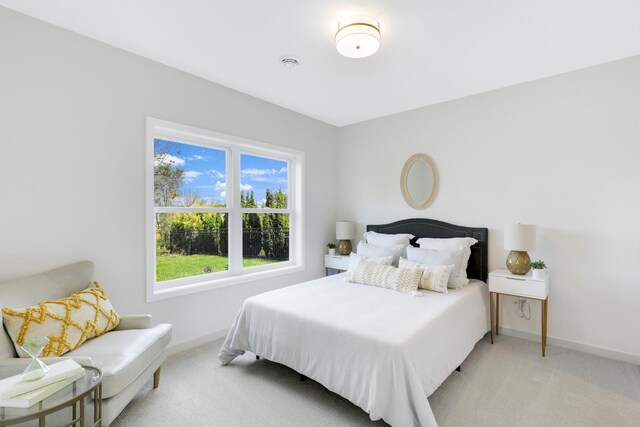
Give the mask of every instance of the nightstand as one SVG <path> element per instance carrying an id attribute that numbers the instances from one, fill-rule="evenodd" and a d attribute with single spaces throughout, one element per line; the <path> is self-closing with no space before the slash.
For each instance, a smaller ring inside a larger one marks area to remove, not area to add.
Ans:
<path id="1" fill-rule="evenodd" d="M 344 271 L 348 270 L 349 262 L 349 255 L 325 255 L 325 261 L 326 275 L 329 275 L 329 269 L 332 269 Z"/>
<path id="2" fill-rule="evenodd" d="M 495 270 L 490 272 L 488 281 L 490 294 L 491 341 L 492 345 L 494 340 L 494 334 L 499 335 L 499 298 L 501 294 L 524 298 L 541 300 L 542 324 L 542 356 L 545 357 L 545 352 L 547 337 L 547 319 L 548 305 L 549 283 L 547 274 L 544 279 L 533 279 L 531 271 L 525 275 L 517 275 L 513 274 L 507 270 Z"/>

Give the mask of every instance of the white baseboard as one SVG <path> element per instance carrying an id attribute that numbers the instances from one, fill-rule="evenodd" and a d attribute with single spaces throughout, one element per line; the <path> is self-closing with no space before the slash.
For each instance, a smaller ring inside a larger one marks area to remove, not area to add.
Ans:
<path id="1" fill-rule="evenodd" d="M 547 339 L 547 344 L 555 346 L 578 351 L 624 362 L 640 365 L 640 356 L 609 349 L 575 342 L 548 336 Z M 511 336 L 537 342 L 541 342 L 541 335 L 525 331 L 503 327 L 500 327 L 499 332 L 504 335 Z"/>
<path id="2" fill-rule="evenodd" d="M 206 335 L 179 343 L 170 345 L 167 348 L 167 354 L 170 356 L 199 346 L 216 340 L 222 338 L 226 336 L 230 328 L 224 328 Z"/>

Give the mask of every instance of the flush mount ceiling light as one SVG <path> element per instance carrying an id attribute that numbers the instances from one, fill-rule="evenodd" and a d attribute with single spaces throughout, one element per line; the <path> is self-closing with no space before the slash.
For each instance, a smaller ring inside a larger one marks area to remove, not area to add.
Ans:
<path id="1" fill-rule="evenodd" d="M 379 22 L 367 16 L 356 16 L 340 21 L 338 25 L 338 30 L 335 37 L 337 51 L 344 56 L 351 58 L 363 58 L 371 55 L 378 51 L 380 44 L 381 35 Z"/>

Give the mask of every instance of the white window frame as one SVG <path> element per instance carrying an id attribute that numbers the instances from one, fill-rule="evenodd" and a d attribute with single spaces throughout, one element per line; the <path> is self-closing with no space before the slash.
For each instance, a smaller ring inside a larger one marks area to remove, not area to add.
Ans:
<path id="1" fill-rule="evenodd" d="M 304 155 L 302 151 L 153 118 L 147 116 L 146 121 L 145 177 L 146 181 L 146 300 L 150 302 L 259 280 L 304 270 L 304 202 L 303 197 Z M 164 281 L 156 283 L 156 236 L 155 213 L 180 213 L 182 212 L 215 212 L 228 214 L 229 232 L 229 269 L 225 271 Z M 160 139 L 226 151 L 226 208 L 169 207 L 156 207 L 154 201 L 154 139 Z M 253 208 L 241 208 L 240 203 L 240 154 L 246 154 L 286 161 L 288 166 L 288 209 Z M 289 213 L 289 261 L 244 268 L 242 264 L 242 213 Z"/>

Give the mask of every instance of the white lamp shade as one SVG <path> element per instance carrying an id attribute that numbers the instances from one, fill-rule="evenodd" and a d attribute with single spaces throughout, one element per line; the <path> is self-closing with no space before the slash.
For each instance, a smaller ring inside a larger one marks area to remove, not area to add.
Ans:
<path id="1" fill-rule="evenodd" d="M 529 224 L 511 224 L 505 225 L 504 236 L 504 247 L 507 250 L 522 251 L 528 252 L 529 251 L 535 251 L 536 247 L 536 226 Z"/>
<path id="2" fill-rule="evenodd" d="M 355 227 L 354 223 L 345 221 L 337 221 L 336 224 L 336 240 L 350 240 L 354 238 L 355 232 Z"/>
<path id="3" fill-rule="evenodd" d="M 378 22 L 369 17 L 363 16 L 354 16 L 340 22 L 338 31 L 335 37 L 337 51 L 344 56 L 351 58 L 363 58 L 372 55 L 379 49 L 381 36 Z"/>

